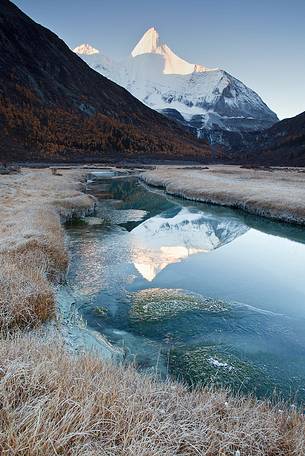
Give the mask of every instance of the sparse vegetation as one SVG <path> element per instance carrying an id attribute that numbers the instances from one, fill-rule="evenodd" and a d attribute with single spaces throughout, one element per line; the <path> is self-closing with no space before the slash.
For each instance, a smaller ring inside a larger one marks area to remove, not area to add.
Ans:
<path id="1" fill-rule="evenodd" d="M 93 200 L 77 190 L 80 173 L 76 171 L 65 171 L 62 176 L 53 175 L 48 171 L 28 171 L 12 176 L 3 176 L 0 181 L 2 214 L 0 236 L 0 300 L 1 343 L 0 348 L 0 454 L 29 456 L 42 455 L 112 455 L 153 456 L 194 455 L 227 456 L 236 455 L 300 456 L 304 454 L 305 419 L 297 410 L 281 404 L 272 405 L 255 399 L 235 396 L 223 390 L 214 391 L 208 388 L 190 391 L 184 386 L 170 381 L 162 383 L 138 373 L 131 367 L 122 367 L 106 362 L 89 353 L 77 355 L 69 353 L 57 333 L 24 331 L 55 314 L 52 283 L 62 277 L 68 264 L 67 254 L 64 247 L 64 234 L 59 222 L 90 210 Z"/>
<path id="2" fill-rule="evenodd" d="M 178 289 L 166 289 L 150 288 L 131 293 L 131 299 L 133 303 L 130 318 L 138 320 L 144 319 L 145 321 L 152 320 L 162 320 L 186 311 L 199 309 L 217 313 L 227 311 L 231 306 L 223 301 L 205 297 L 197 294 Z"/>

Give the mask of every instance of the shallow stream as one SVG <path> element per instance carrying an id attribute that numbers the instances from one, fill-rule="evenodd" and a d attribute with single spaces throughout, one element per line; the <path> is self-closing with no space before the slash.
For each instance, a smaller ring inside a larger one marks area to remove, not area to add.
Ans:
<path id="1" fill-rule="evenodd" d="M 134 177 L 107 177 L 97 176 L 88 185 L 88 191 L 98 198 L 97 215 L 85 224 L 67 226 L 71 263 L 67 284 L 61 291 L 60 300 L 71 329 L 74 323 L 71 318 L 72 311 L 78 315 L 78 330 L 99 344 L 99 336 L 108 341 L 107 354 L 126 362 L 134 362 L 138 368 L 149 372 L 157 371 L 162 377 L 169 375 L 192 385 L 209 384 L 228 386 L 238 391 L 269 397 L 274 393 L 294 401 L 305 401 L 305 228 L 274 222 L 238 211 L 169 197 L 160 190 L 148 189 Z"/>

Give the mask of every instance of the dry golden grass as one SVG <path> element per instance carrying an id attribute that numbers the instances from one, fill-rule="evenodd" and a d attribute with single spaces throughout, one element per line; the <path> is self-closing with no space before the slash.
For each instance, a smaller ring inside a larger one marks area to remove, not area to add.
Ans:
<path id="1" fill-rule="evenodd" d="M 2 332 L 7 331 L 15 327 L 33 326 L 53 316 L 55 311 L 53 291 L 48 280 L 45 276 L 47 268 L 47 264 L 43 266 L 36 265 L 40 261 L 33 251 L 33 266 L 29 263 L 24 262 L 22 257 L 19 259 L 17 254 L 13 255 L 8 254 L 0 255 L 0 258 L 3 263 L 0 268 L 0 328 Z M 43 256 L 41 263 L 45 260 Z M 26 260 L 30 260 L 29 255 Z"/>
<path id="2" fill-rule="evenodd" d="M 213 391 L 207 390 L 190 392 L 181 385 L 173 383 L 160 383 L 139 374 L 131 368 L 123 368 L 107 363 L 89 355 L 72 356 L 55 339 L 24 335 L 2 341 L 0 348 L 0 402 L 1 406 L 0 423 L 0 453 L 14 455 L 120 455 L 146 456 L 187 455 L 236 455 L 239 450 L 241 455 L 300 456 L 304 454 L 304 442 L 305 422 L 295 411 L 279 412 L 278 407 L 274 407 L 248 399 L 234 397 L 223 391 Z"/>
<path id="3" fill-rule="evenodd" d="M 258 169 L 247 169 L 230 165 L 210 165 L 208 169 L 171 166 L 159 166 L 154 170 L 147 171 L 140 176 L 148 184 L 164 188 L 167 193 L 188 199 L 242 209 L 252 214 L 259 215 L 278 220 L 305 225 L 305 196 L 304 173 L 302 169 L 272 169 L 268 170 Z"/>
<path id="4" fill-rule="evenodd" d="M 0 330 L 8 330 L 14 327 L 32 326 L 53 316 L 55 309 L 53 289 L 51 283 L 60 280 L 64 275 L 68 265 L 68 258 L 64 243 L 64 233 L 60 222 L 75 215 L 79 215 L 92 207 L 93 201 L 91 197 L 78 191 L 80 173 L 76 171 L 66 172 L 64 176 L 52 176 L 51 170 L 37 171 L 26 170 L 20 174 L 1 177 L 0 186 L 1 221 L 0 230 Z"/>
<path id="5" fill-rule="evenodd" d="M 278 404 L 274 406 L 248 398 L 234 396 L 224 391 L 203 390 L 190 392 L 184 386 L 169 382 L 161 383 L 138 373 L 133 369 L 110 364 L 91 354 L 74 355 L 67 352 L 57 333 L 53 335 L 12 332 L 13 329 L 35 326 L 53 316 L 55 312 L 52 282 L 59 280 L 65 272 L 68 262 L 64 244 L 64 234 L 60 222 L 87 211 L 92 207 L 92 198 L 77 191 L 80 173 L 76 171 L 66 172 L 64 176 L 52 176 L 50 171 L 25 171 L 20 175 L 0 177 L 0 201 L 2 212 L 0 231 L 0 328 L 2 335 L 0 342 L 0 454 L 30 456 L 73 455 L 172 456 L 176 455 L 237 456 L 300 456 L 305 454 L 305 419 L 294 410 Z"/>

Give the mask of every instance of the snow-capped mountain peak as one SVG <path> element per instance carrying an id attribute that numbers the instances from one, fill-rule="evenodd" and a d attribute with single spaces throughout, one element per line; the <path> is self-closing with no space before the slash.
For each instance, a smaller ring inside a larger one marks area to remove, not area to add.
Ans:
<path id="1" fill-rule="evenodd" d="M 129 56 L 125 60 L 118 62 L 109 59 L 96 49 L 89 45 L 82 45 L 74 49 L 91 67 L 113 81 L 124 87 L 143 103 L 190 128 L 199 137 L 205 138 L 212 144 L 226 144 L 227 139 L 234 142 L 237 134 L 247 131 L 256 131 L 268 128 L 278 121 L 277 117 L 254 91 L 225 71 L 220 69 L 209 69 L 202 65 L 190 63 L 176 55 L 167 44 L 163 43 L 156 28 L 152 27 L 146 31 Z"/>
<path id="2" fill-rule="evenodd" d="M 100 51 L 89 44 L 83 44 L 78 46 L 73 49 L 74 52 L 80 55 L 90 55 L 99 54 Z"/>
<path id="3" fill-rule="evenodd" d="M 142 54 L 149 53 L 158 53 L 158 49 L 160 46 L 160 42 L 159 35 L 157 31 L 154 27 L 152 27 L 146 31 L 131 53 L 132 56 L 135 57 Z"/>
<path id="4" fill-rule="evenodd" d="M 134 58 L 143 54 L 158 54 L 162 56 L 164 60 L 163 74 L 170 74 L 185 75 L 190 74 L 194 72 L 201 72 L 208 71 L 209 69 L 199 64 L 192 64 L 177 56 L 166 44 L 161 42 L 160 39 L 159 34 L 153 26 L 152 28 L 148 29 L 140 40 L 134 48 L 131 54 Z"/>

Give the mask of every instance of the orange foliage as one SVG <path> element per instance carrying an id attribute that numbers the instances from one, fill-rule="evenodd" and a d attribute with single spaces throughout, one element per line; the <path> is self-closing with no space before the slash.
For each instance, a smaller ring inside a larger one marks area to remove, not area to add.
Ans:
<path id="1" fill-rule="evenodd" d="M 14 99 L 3 96 L 0 97 L 0 133 L 3 139 L 9 140 L 13 138 L 27 150 L 26 159 L 55 159 L 66 160 L 84 157 L 99 159 L 112 157 L 119 158 L 153 157 L 160 158 L 189 158 L 208 157 L 208 150 L 205 146 L 199 147 L 190 139 L 189 143 L 173 133 L 171 137 L 165 136 L 164 132 L 152 128 L 148 131 L 140 127 L 141 121 L 140 119 L 137 126 L 121 122 L 98 112 L 92 115 L 87 115 L 76 109 L 49 105 L 42 105 L 35 94 L 28 88 L 16 83 Z M 2 148 L 2 159 L 4 153 Z"/>

